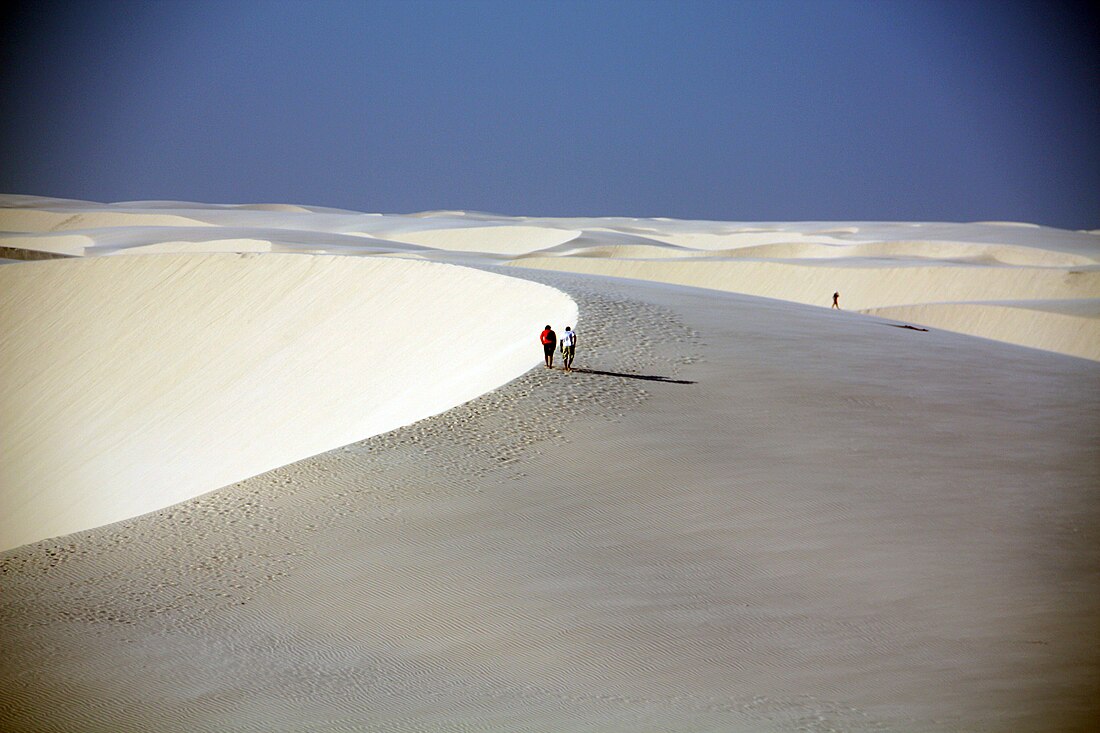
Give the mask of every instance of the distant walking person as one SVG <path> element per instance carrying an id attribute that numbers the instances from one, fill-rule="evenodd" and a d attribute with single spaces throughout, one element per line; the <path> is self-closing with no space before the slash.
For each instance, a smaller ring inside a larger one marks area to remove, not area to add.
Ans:
<path id="1" fill-rule="evenodd" d="M 834 292 L 833 299 L 832 308 L 839 309 L 839 303 L 838 305 L 839 296 L 839 292 Z"/>
<path id="2" fill-rule="evenodd" d="M 548 323 L 540 335 L 540 340 L 543 346 L 544 352 L 545 366 L 552 369 L 555 350 L 557 343 L 557 336 Z"/>
<path id="3" fill-rule="evenodd" d="M 576 332 L 567 326 L 560 342 L 565 371 L 569 372 L 573 362 L 577 340 Z"/>

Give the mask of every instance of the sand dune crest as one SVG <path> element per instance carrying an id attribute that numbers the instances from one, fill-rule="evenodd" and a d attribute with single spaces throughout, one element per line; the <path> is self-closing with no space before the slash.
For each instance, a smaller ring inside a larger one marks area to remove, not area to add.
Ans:
<path id="1" fill-rule="evenodd" d="M 21 209 L 5 208 L 0 210 L 0 231 L 19 232 L 50 232 L 132 226 L 211 226 L 203 222 L 185 217 L 168 214 L 148 214 L 106 210 L 89 212 L 80 211 L 68 212 L 49 211 L 34 209 Z"/>

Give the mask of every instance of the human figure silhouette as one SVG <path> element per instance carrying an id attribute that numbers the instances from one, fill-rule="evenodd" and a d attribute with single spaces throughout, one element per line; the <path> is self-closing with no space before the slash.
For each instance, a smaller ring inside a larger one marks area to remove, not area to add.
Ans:
<path id="1" fill-rule="evenodd" d="M 557 343 L 557 336 L 548 323 L 540 335 L 540 342 L 543 344 L 545 364 L 546 368 L 553 368 L 553 362 L 555 350 Z"/>
<path id="2" fill-rule="evenodd" d="M 572 371 L 571 367 L 573 362 L 577 340 L 576 332 L 571 329 L 568 325 L 560 341 L 565 371 L 570 372 Z"/>

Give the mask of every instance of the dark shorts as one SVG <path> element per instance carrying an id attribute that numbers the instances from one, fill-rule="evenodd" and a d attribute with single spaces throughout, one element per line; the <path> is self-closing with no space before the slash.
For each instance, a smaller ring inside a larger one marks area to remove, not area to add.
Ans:
<path id="1" fill-rule="evenodd" d="M 551 343 L 543 344 L 544 348 L 544 356 L 553 356 L 555 348 L 555 344 Z"/>

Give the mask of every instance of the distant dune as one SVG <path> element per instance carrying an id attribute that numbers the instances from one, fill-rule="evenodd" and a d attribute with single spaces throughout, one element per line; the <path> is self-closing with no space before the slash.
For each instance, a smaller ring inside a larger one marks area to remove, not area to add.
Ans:
<path id="1" fill-rule="evenodd" d="M 102 205 L 41 199 L 37 209 L 34 197 L 21 196 L 0 212 L 0 246 L 67 255 L 170 252 L 285 252 L 380 255 L 499 264 L 658 281 L 762 296 L 828 307 L 833 292 L 841 292 L 841 308 L 889 317 L 927 317 L 927 325 L 1100 361 L 1100 321 L 1085 307 L 1069 318 L 1040 307 L 1021 318 L 1026 301 L 1090 302 L 1100 298 L 1100 238 L 1095 233 L 1063 231 L 1014 222 L 988 222 L 971 224 L 863 222 L 738 223 L 645 219 L 544 219 L 449 211 L 382 216 L 272 204 L 234 206 L 160 202 Z M 990 315 L 999 301 L 1001 318 Z"/>

